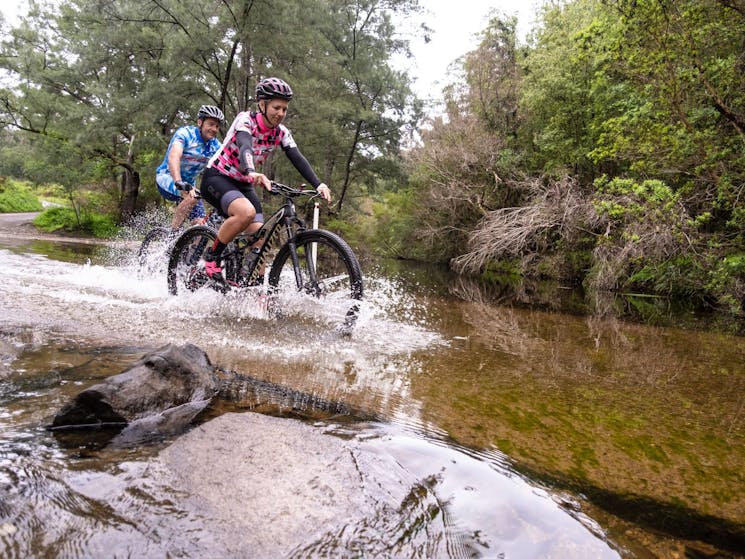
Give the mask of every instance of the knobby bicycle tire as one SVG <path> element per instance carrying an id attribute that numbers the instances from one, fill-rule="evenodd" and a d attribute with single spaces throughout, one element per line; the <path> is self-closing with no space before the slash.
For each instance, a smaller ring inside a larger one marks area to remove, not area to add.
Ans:
<path id="1" fill-rule="evenodd" d="M 204 272 L 204 254 L 213 244 L 217 234 L 213 228 L 208 226 L 193 226 L 186 230 L 178 237 L 168 258 L 168 268 L 167 273 L 168 289 L 170 294 L 176 295 L 183 291 L 193 291 L 205 285 L 208 280 Z"/>
<path id="2" fill-rule="evenodd" d="M 280 248 L 271 265 L 268 280 L 270 293 L 275 296 L 289 291 L 293 291 L 317 300 L 322 304 L 317 306 L 317 312 L 333 322 L 337 322 L 336 326 L 348 329 L 356 322 L 360 309 L 359 301 L 363 298 L 363 280 L 360 265 L 350 246 L 340 236 L 325 230 L 313 229 L 298 233 L 295 239 L 298 257 L 298 277 L 296 277 L 290 247 L 287 243 Z"/>
<path id="3" fill-rule="evenodd" d="M 167 253 L 168 244 L 170 240 L 170 229 L 166 227 L 156 226 L 147 233 L 143 239 L 138 251 L 137 260 L 140 272 L 151 272 L 164 260 L 160 257 Z"/>

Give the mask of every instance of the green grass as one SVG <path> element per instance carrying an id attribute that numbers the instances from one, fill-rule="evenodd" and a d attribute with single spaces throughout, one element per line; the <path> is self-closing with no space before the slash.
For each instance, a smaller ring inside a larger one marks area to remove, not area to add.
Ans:
<path id="1" fill-rule="evenodd" d="M 81 213 L 80 222 L 71 208 L 56 207 L 47 209 L 34 220 L 34 224 L 40 229 L 47 232 L 58 232 L 62 231 L 87 235 L 102 238 L 107 238 L 116 234 L 118 229 L 113 218 L 108 215 L 85 212 Z"/>
<path id="2" fill-rule="evenodd" d="M 0 213 L 14 213 L 42 211 L 42 205 L 36 195 L 32 192 L 30 184 L 24 182 L 11 179 L 0 178 Z"/>

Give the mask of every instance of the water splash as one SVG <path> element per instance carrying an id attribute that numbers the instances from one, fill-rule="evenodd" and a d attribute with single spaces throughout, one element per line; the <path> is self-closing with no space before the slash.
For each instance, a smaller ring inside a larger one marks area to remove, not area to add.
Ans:
<path id="1" fill-rule="evenodd" d="M 267 313 L 265 296 L 259 291 L 222 294 L 206 289 L 177 296 L 168 295 L 165 275 L 141 274 L 134 259 L 114 265 L 85 263 L 79 264 L 54 261 L 38 255 L 18 254 L 0 249 L 0 255 L 7 267 L 0 293 L 8 304 L 0 316 L 4 321 L 24 323 L 30 309 L 44 309 L 44 321 L 59 324 L 76 323 L 76 330 L 83 336 L 148 340 L 154 345 L 178 340 L 227 348 L 255 347 L 261 352 L 293 358 L 335 345 L 344 354 L 351 348 L 362 355 L 409 353 L 443 341 L 438 334 L 429 330 L 413 314 L 411 300 L 388 280 L 372 278 L 367 282 L 366 298 L 361 306 L 360 317 L 350 340 L 337 340 L 326 322 L 323 306 L 298 295 L 288 295 L 283 298 L 285 313 L 282 319 L 271 319 Z"/>

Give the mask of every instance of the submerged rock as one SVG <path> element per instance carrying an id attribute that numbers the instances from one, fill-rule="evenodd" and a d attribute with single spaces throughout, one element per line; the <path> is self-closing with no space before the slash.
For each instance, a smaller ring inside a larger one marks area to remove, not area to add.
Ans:
<path id="1" fill-rule="evenodd" d="M 168 491 L 169 505 L 189 527 L 188 539 L 178 540 L 183 556 L 206 556 L 230 558 L 325 557 L 588 557 L 595 559 L 620 557 L 581 513 L 570 514 L 548 493 L 469 455 L 379 425 L 363 423 L 345 427 L 246 413 L 226 413 L 196 427 L 163 449 L 147 466 L 150 487 L 178 488 L 178 492 Z"/>
<path id="2" fill-rule="evenodd" d="M 266 558 L 296 556 L 291 552 L 342 528 L 359 515 L 376 516 L 389 507 L 395 510 L 405 498 L 408 486 L 396 479 L 371 493 L 357 463 L 353 445 L 297 420 L 271 417 L 255 413 L 225 413 L 195 428 L 162 451 L 157 460 L 172 477 L 170 481 L 187 496 L 179 505 L 185 511 L 199 511 L 202 522 L 195 548 L 216 557 L 243 557 Z M 388 459 L 380 471 L 393 471 L 395 464 Z"/>

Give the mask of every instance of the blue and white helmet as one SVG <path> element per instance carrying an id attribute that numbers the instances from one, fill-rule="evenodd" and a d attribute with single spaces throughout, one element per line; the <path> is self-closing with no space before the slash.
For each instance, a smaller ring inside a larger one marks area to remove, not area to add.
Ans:
<path id="1" fill-rule="evenodd" d="M 224 114 L 218 107 L 210 105 L 202 105 L 199 110 L 197 116 L 197 120 L 201 119 L 212 118 L 217 119 L 221 124 L 224 120 Z"/>

